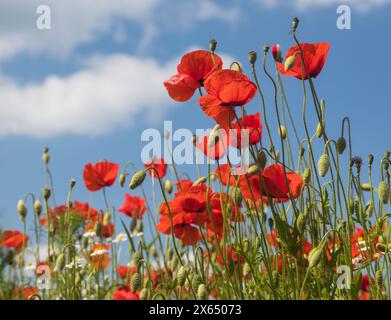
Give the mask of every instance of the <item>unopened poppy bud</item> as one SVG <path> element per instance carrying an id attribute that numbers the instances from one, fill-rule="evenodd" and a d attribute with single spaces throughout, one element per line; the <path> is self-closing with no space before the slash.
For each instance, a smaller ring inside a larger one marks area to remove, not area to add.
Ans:
<path id="1" fill-rule="evenodd" d="M 126 175 L 125 173 L 121 173 L 119 177 L 119 184 L 121 188 L 124 187 L 126 180 Z"/>
<path id="2" fill-rule="evenodd" d="M 249 167 L 247 171 L 248 174 L 250 175 L 255 174 L 259 172 L 259 167 L 257 165 L 253 165 Z"/>
<path id="3" fill-rule="evenodd" d="M 329 157 L 328 157 L 327 153 L 323 153 L 319 159 L 318 164 L 318 170 L 321 177 L 324 177 L 327 173 L 329 169 L 330 165 Z"/>
<path id="4" fill-rule="evenodd" d="M 24 200 L 19 200 L 17 204 L 17 210 L 22 221 L 26 218 L 27 214 L 27 208 L 26 208 Z"/>
<path id="5" fill-rule="evenodd" d="M 140 273 L 136 272 L 136 274 L 135 272 L 131 278 L 130 285 L 131 290 L 133 293 L 140 289 L 141 285 L 141 277 Z"/>
<path id="6" fill-rule="evenodd" d="M 322 122 L 319 122 L 316 129 L 316 133 L 315 133 L 318 138 L 319 138 L 323 135 L 324 131 L 325 125 L 324 121 L 320 121 Z"/>
<path id="7" fill-rule="evenodd" d="M 236 206 L 240 206 L 240 205 L 242 201 L 242 195 L 239 187 L 233 187 L 231 191 L 231 196 Z"/>
<path id="8" fill-rule="evenodd" d="M 246 262 L 245 264 L 244 262 L 243 269 L 243 276 L 246 278 L 251 275 L 251 269 L 250 265 Z"/>
<path id="9" fill-rule="evenodd" d="M 257 158 L 258 162 L 259 168 L 264 169 L 266 165 L 267 159 L 266 154 L 262 149 L 258 154 Z"/>
<path id="10" fill-rule="evenodd" d="M 214 39 L 213 39 L 209 41 L 209 48 L 212 53 L 214 53 L 216 49 L 217 45 L 217 41 Z"/>
<path id="11" fill-rule="evenodd" d="M 385 204 L 387 204 L 388 200 L 389 200 L 390 190 L 388 185 L 385 181 L 381 181 L 379 185 L 378 190 L 379 199 Z"/>
<path id="12" fill-rule="evenodd" d="M 311 169 L 307 167 L 304 171 L 302 176 L 304 183 L 308 184 L 310 182 L 311 178 Z"/>
<path id="13" fill-rule="evenodd" d="M 69 182 L 69 185 L 71 189 L 76 185 L 76 180 L 72 178 Z"/>
<path id="14" fill-rule="evenodd" d="M 206 284 L 200 284 L 197 291 L 197 296 L 199 300 L 207 300 L 209 295 L 209 294 L 205 285 Z"/>
<path id="15" fill-rule="evenodd" d="M 298 17 L 294 17 L 296 18 L 293 18 L 292 23 L 292 31 L 295 32 L 298 26 L 299 22 L 300 21 Z"/>
<path id="16" fill-rule="evenodd" d="M 336 147 L 339 154 L 343 154 L 344 150 L 345 152 L 346 146 L 346 140 L 342 135 L 337 141 Z"/>
<path id="17" fill-rule="evenodd" d="M 45 147 L 42 155 L 42 159 L 45 165 L 48 165 L 50 158 L 49 152 L 49 148 Z"/>
<path id="18" fill-rule="evenodd" d="M 248 54 L 249 61 L 251 65 L 254 65 L 257 59 L 257 53 L 254 51 L 250 51 Z"/>
<path id="19" fill-rule="evenodd" d="M 148 295 L 149 297 L 148 290 L 147 288 L 143 288 L 140 292 L 139 296 L 140 300 L 148 300 Z"/>
<path id="20" fill-rule="evenodd" d="M 368 183 L 362 183 L 361 185 L 361 189 L 364 191 L 371 191 L 372 189 L 372 185 Z"/>
<path id="21" fill-rule="evenodd" d="M 62 252 L 57 258 L 56 263 L 56 269 L 58 272 L 62 272 L 63 268 L 64 269 L 66 261 L 65 260 L 65 256 Z"/>
<path id="22" fill-rule="evenodd" d="M 209 135 L 208 140 L 208 148 L 212 148 L 218 143 L 220 136 L 219 138 L 219 133 L 220 125 L 218 124 L 216 124 L 212 129 Z"/>
<path id="23" fill-rule="evenodd" d="M 290 56 L 286 58 L 284 65 L 285 72 L 287 72 L 293 68 L 295 64 L 296 59 L 295 56 Z"/>
<path id="24" fill-rule="evenodd" d="M 380 290 L 383 286 L 383 274 L 381 270 L 377 270 L 375 274 L 375 281 L 379 289 L 380 287 Z"/>
<path id="25" fill-rule="evenodd" d="M 107 212 L 106 212 L 103 217 L 103 226 L 106 226 L 110 224 L 111 214 Z"/>
<path id="26" fill-rule="evenodd" d="M 374 204 L 372 200 L 369 200 L 366 206 L 366 215 L 369 217 L 371 217 L 374 211 Z"/>
<path id="27" fill-rule="evenodd" d="M 192 186 L 196 186 L 200 184 L 205 183 L 207 181 L 207 177 L 206 176 L 202 176 L 204 177 L 201 177 L 194 182 Z"/>
<path id="28" fill-rule="evenodd" d="M 281 49 L 279 44 L 277 44 L 272 47 L 272 54 L 275 61 L 278 62 L 282 63 L 283 60 L 282 55 Z"/>
<path id="29" fill-rule="evenodd" d="M 100 221 L 96 222 L 94 227 L 94 231 L 97 237 L 102 237 L 103 233 L 103 229 L 102 225 Z"/>
<path id="30" fill-rule="evenodd" d="M 322 257 L 323 251 L 323 244 L 312 249 L 308 256 L 309 266 L 309 268 L 312 268 L 317 266 L 320 262 Z"/>
<path id="31" fill-rule="evenodd" d="M 142 170 L 134 174 L 129 185 L 129 188 L 133 190 L 142 184 L 146 176 L 146 174 L 145 170 Z"/>
<path id="32" fill-rule="evenodd" d="M 48 188 L 44 188 L 43 191 L 43 196 L 45 200 L 48 200 L 50 198 L 51 194 L 51 190 Z"/>
<path id="33" fill-rule="evenodd" d="M 263 46 L 263 50 L 265 54 L 269 51 L 270 47 L 268 44 L 266 44 Z"/>
<path id="34" fill-rule="evenodd" d="M 198 288 L 202 283 L 202 279 L 200 275 L 196 274 L 195 274 L 192 279 L 191 282 L 192 289 L 196 292 L 198 292 Z"/>
<path id="35" fill-rule="evenodd" d="M 137 222 L 136 231 L 139 233 L 143 232 L 143 222 L 142 220 L 138 220 Z"/>
<path id="36" fill-rule="evenodd" d="M 135 231 L 137 224 L 137 218 L 133 218 L 131 221 L 130 226 L 130 231 L 133 232 Z"/>
<path id="37" fill-rule="evenodd" d="M 186 267 L 182 266 L 181 266 L 178 271 L 177 274 L 177 281 L 179 286 L 183 286 L 184 285 L 186 281 L 187 275 L 188 272 Z"/>
<path id="38" fill-rule="evenodd" d="M 143 258 L 142 250 L 138 249 L 136 252 L 135 250 L 132 260 L 133 263 L 137 268 L 139 263 Z"/>
<path id="39" fill-rule="evenodd" d="M 33 204 L 35 214 L 39 217 L 41 215 L 42 211 L 42 205 L 40 201 L 41 200 L 36 199 L 38 200 L 35 200 L 34 205 Z"/>
<path id="40" fill-rule="evenodd" d="M 169 194 L 171 194 L 173 190 L 172 184 L 170 180 L 167 179 L 165 182 L 164 188 L 165 186 L 165 191 Z"/>
<path id="41" fill-rule="evenodd" d="M 304 230 L 305 226 L 306 219 L 307 217 L 305 213 L 300 213 L 297 218 L 296 222 L 296 226 L 299 232 L 302 234 Z"/>
<path id="42" fill-rule="evenodd" d="M 279 134 L 280 136 L 283 140 L 286 139 L 287 135 L 287 131 L 285 127 L 286 126 L 282 126 L 282 124 L 279 128 Z"/>
<path id="43" fill-rule="evenodd" d="M 171 260 L 170 267 L 172 271 L 175 271 L 178 265 L 178 260 L 179 259 L 175 258 Z"/>
<path id="44" fill-rule="evenodd" d="M 371 153 L 368 157 L 368 164 L 371 165 L 372 165 L 374 158 L 374 157 Z"/>

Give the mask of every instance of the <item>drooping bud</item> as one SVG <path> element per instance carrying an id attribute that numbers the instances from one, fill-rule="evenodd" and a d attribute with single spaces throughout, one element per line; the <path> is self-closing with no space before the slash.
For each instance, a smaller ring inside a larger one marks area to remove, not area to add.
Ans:
<path id="1" fill-rule="evenodd" d="M 131 278 L 130 284 L 130 288 L 133 293 L 140 289 L 141 285 L 141 276 L 139 272 L 135 272 Z"/>
<path id="2" fill-rule="evenodd" d="M 275 61 L 278 62 L 282 63 L 283 60 L 282 55 L 281 49 L 279 44 L 277 44 L 272 47 L 272 54 Z"/>
<path id="3" fill-rule="evenodd" d="M 342 135 L 337 141 L 336 147 L 339 154 L 343 154 L 344 150 L 345 152 L 346 146 L 346 140 Z"/>
<path id="4" fill-rule="evenodd" d="M 146 176 L 146 174 L 145 170 L 142 170 L 134 174 L 129 185 L 129 188 L 133 190 L 142 184 Z"/>
<path id="5" fill-rule="evenodd" d="M 209 295 L 209 294 L 205 285 L 206 284 L 200 284 L 197 291 L 197 296 L 199 300 L 207 300 Z"/>
<path id="6" fill-rule="evenodd" d="M 296 221 L 296 226 L 298 230 L 300 233 L 301 234 L 303 233 L 305 226 L 307 215 L 303 212 L 299 214 Z"/>
<path id="7" fill-rule="evenodd" d="M 318 170 L 321 177 L 324 177 L 327 173 L 329 169 L 330 165 L 329 157 L 328 157 L 327 153 L 323 153 L 319 159 L 318 164 Z"/>
<path id="8" fill-rule="evenodd" d="M 123 188 L 125 184 L 126 180 L 126 175 L 124 172 L 120 174 L 119 179 L 119 184 L 121 188 Z"/>
<path id="9" fill-rule="evenodd" d="M 204 177 L 201 177 L 194 182 L 192 186 L 196 186 L 200 184 L 205 183 L 207 181 L 207 177 L 206 176 L 202 176 Z"/>
<path id="10" fill-rule="evenodd" d="M 371 217 L 374 211 L 374 204 L 372 200 L 369 200 L 366 206 L 365 212 L 366 210 L 366 215 L 369 217 Z"/>
<path id="11" fill-rule="evenodd" d="M 286 126 L 281 125 L 279 128 L 279 134 L 282 139 L 285 140 L 287 136 L 287 131 L 285 127 Z"/>
<path id="12" fill-rule="evenodd" d="M 165 191 L 169 194 L 171 194 L 173 189 L 171 181 L 167 179 L 165 182 L 164 188 L 165 186 Z"/>
<path id="13" fill-rule="evenodd" d="M 366 191 L 371 191 L 372 189 L 372 185 L 369 183 L 362 183 L 361 186 L 361 190 Z"/>
<path id="14" fill-rule="evenodd" d="M 179 286 L 183 286 L 184 285 L 186 281 L 187 275 L 188 272 L 186 267 L 182 266 L 181 266 L 178 271 L 177 274 L 177 281 Z"/>
<path id="15" fill-rule="evenodd" d="M 49 152 L 49 148 L 47 147 L 45 147 L 42 155 L 42 159 L 45 165 L 48 165 L 49 163 L 50 157 Z"/>
<path id="16" fill-rule="evenodd" d="M 214 53 L 216 49 L 217 45 L 217 41 L 215 39 L 211 39 L 209 42 L 209 48 L 212 53 Z"/>
<path id="17" fill-rule="evenodd" d="M 307 167 L 304 171 L 302 176 L 304 183 L 308 184 L 310 182 L 311 178 L 311 169 Z"/>
<path id="18" fill-rule="evenodd" d="M 325 125 L 324 121 L 320 121 L 322 122 L 319 122 L 316 129 L 316 133 L 315 133 L 318 138 L 319 138 L 323 135 L 325 127 Z"/>
<path id="19" fill-rule="evenodd" d="M 257 59 L 257 53 L 254 51 L 250 51 L 248 54 L 249 61 L 251 65 L 254 65 Z"/>
<path id="20" fill-rule="evenodd" d="M 19 200 L 17 204 L 17 210 L 19 214 L 21 220 L 24 221 L 27 215 L 27 210 L 24 200 Z"/>
<path id="21" fill-rule="evenodd" d="M 296 59 L 295 56 L 291 56 L 287 57 L 284 64 L 284 68 L 285 72 L 287 72 L 293 68 L 295 64 Z"/>
<path id="22" fill-rule="evenodd" d="M 387 204 L 389 199 L 390 191 L 388 184 L 384 181 L 381 181 L 379 185 L 378 190 L 379 199 L 385 204 Z"/>

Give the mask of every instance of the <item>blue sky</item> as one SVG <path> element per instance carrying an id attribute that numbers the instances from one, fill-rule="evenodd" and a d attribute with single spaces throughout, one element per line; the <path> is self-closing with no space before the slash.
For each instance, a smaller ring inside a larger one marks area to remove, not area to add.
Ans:
<path id="1" fill-rule="evenodd" d="M 331 42 L 331 50 L 324 70 L 316 80 L 319 95 L 326 99 L 326 125 L 330 136 L 338 138 L 343 117 L 349 116 L 352 122 L 352 132 L 355 155 L 360 155 L 365 159 L 370 152 L 379 158 L 390 145 L 389 120 L 391 113 L 389 107 L 389 62 L 387 56 L 391 49 L 389 37 L 391 10 L 390 0 L 356 0 L 352 1 L 312 0 L 184 1 L 164 0 L 61 1 L 46 1 L 52 12 L 52 30 L 41 31 L 35 27 L 36 9 L 41 1 L 4 0 L 0 5 L 0 227 L 18 230 L 21 226 L 16 213 L 16 202 L 28 192 L 39 193 L 45 183 L 41 154 L 44 147 L 49 145 L 57 204 L 65 201 L 68 181 L 74 177 L 77 181 L 73 199 L 88 201 L 89 197 L 81 178 L 84 164 L 105 159 L 123 164 L 130 159 L 141 168 L 140 153 L 144 144 L 140 139 L 141 132 L 148 127 L 162 129 L 164 120 L 172 120 L 174 129 L 185 128 L 193 129 L 213 127 L 213 122 L 204 116 L 194 99 L 182 104 L 171 101 L 161 83 L 172 74 L 181 55 L 194 48 L 207 48 L 210 38 L 218 40 L 218 52 L 230 62 L 234 59 L 243 63 L 244 72 L 249 72 L 247 53 L 252 49 L 261 52 L 263 44 L 280 43 L 284 52 L 294 43 L 289 34 L 292 17 L 299 16 L 301 20 L 298 35 L 302 42 Z M 284 80 L 291 107 L 299 122 L 301 109 L 301 97 L 300 82 L 290 78 Z M 337 7 L 341 3 L 350 5 L 352 10 L 352 30 L 340 30 L 336 27 Z M 108 191 L 110 202 L 118 207 L 122 202 L 125 191 L 116 186 Z M 273 119 L 272 91 L 262 74 L 261 79 L 268 97 L 273 132 L 277 134 L 276 123 Z M 259 97 L 248 106 L 248 112 L 260 111 Z M 102 195 L 98 193 L 92 197 L 94 207 L 102 207 Z M 180 172 L 188 171 L 194 177 L 194 168 L 179 168 Z M 312 129 L 316 126 L 315 118 L 310 117 Z"/>

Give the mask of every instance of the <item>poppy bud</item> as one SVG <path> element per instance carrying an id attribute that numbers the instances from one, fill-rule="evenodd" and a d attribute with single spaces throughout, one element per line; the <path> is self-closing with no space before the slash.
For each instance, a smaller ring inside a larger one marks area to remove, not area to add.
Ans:
<path id="1" fill-rule="evenodd" d="M 304 183 L 308 184 L 310 182 L 311 178 L 311 169 L 307 167 L 304 171 L 302 176 Z"/>
<path id="2" fill-rule="evenodd" d="M 140 289 L 141 285 L 141 277 L 140 273 L 136 272 L 131 278 L 130 285 L 131 290 L 133 293 Z"/>
<path id="3" fill-rule="evenodd" d="M 279 128 L 279 134 L 282 139 L 285 140 L 287 136 L 287 132 L 285 126 L 282 126 L 282 124 Z"/>
<path id="4" fill-rule="evenodd" d="M 372 185 L 368 183 L 362 183 L 361 185 L 361 189 L 364 191 L 371 191 L 372 189 Z"/>
<path id="5" fill-rule="evenodd" d="M 258 154 L 257 161 L 258 159 L 258 164 L 261 169 L 264 169 L 266 165 L 267 159 L 266 154 L 262 149 Z"/>
<path id="6" fill-rule="evenodd" d="M 139 233 L 143 232 L 143 224 L 142 220 L 138 220 L 137 222 L 136 231 Z"/>
<path id="7" fill-rule="evenodd" d="M 139 297 L 140 300 L 148 300 L 149 293 L 147 288 L 143 288 L 140 292 Z"/>
<path id="8" fill-rule="evenodd" d="M 125 173 L 121 173 L 119 177 L 119 184 L 121 188 L 125 186 L 124 185 L 126 181 L 126 175 Z"/>
<path id="9" fill-rule="evenodd" d="M 305 213 L 300 213 L 297 218 L 296 222 L 296 226 L 298 230 L 300 233 L 301 234 L 303 233 L 305 226 L 306 219 L 307 217 Z"/>
<path id="10" fill-rule="evenodd" d="M 103 233 L 103 229 L 102 225 L 100 221 L 96 222 L 94 227 L 94 231 L 97 237 L 102 237 Z"/>
<path id="11" fill-rule="evenodd" d="M 372 200 L 369 200 L 366 206 L 366 215 L 369 217 L 371 217 L 373 213 L 374 209 L 374 204 Z"/>
<path id="12" fill-rule="evenodd" d="M 298 26 L 299 22 L 299 18 L 298 17 L 294 17 L 296 18 L 293 18 L 292 23 L 292 31 L 295 32 Z"/>
<path id="13" fill-rule="evenodd" d="M 257 59 L 257 53 L 254 51 L 250 51 L 248 54 L 249 61 L 251 65 L 254 65 Z"/>
<path id="14" fill-rule="evenodd" d="M 219 133 L 220 125 L 218 124 L 216 124 L 211 131 L 208 138 L 208 148 L 212 148 L 218 143 L 220 136 L 219 138 Z"/>
<path id="15" fill-rule="evenodd" d="M 295 63 L 295 56 L 290 56 L 286 58 L 284 65 L 285 72 L 287 72 L 294 67 Z"/>
<path id="16" fill-rule="evenodd" d="M 45 147 L 42 155 L 42 159 L 45 165 L 48 165 L 50 158 L 49 152 L 49 148 L 47 147 Z"/>
<path id="17" fill-rule="evenodd" d="M 381 181 L 378 188 L 379 199 L 385 204 L 387 204 L 389 197 L 390 192 L 389 187 L 385 181 Z"/>
<path id="18" fill-rule="evenodd" d="M 135 250 L 132 260 L 133 263 L 137 268 L 139 263 L 143 258 L 142 250 L 138 249 L 136 252 Z"/>
<path id="19" fill-rule="evenodd" d="M 177 274 L 177 281 L 179 286 L 183 286 L 185 283 L 187 276 L 187 272 L 188 274 L 187 268 L 183 266 L 181 266 L 178 271 Z"/>
<path id="20" fill-rule="evenodd" d="M 35 214 L 39 217 L 41 215 L 42 211 L 42 205 L 40 201 L 41 200 L 36 199 L 38 200 L 35 200 L 34 205 L 33 204 Z"/>
<path id="21" fill-rule="evenodd" d="M 255 174 L 259 172 L 259 169 L 257 165 L 253 165 L 249 167 L 247 171 L 248 174 L 250 175 Z"/>
<path id="22" fill-rule="evenodd" d="M 72 178 L 69 183 L 69 185 L 71 189 L 75 186 L 76 182 L 77 181 L 73 178 Z"/>
<path id="23" fill-rule="evenodd" d="M 207 177 L 206 176 L 202 176 L 204 177 L 201 177 L 194 182 L 192 186 L 196 186 L 200 184 L 205 183 L 207 181 Z"/>
<path id="24" fill-rule="evenodd" d="M 380 287 L 380 290 L 383 286 L 383 275 L 381 270 L 377 270 L 375 274 L 375 281 L 379 289 Z"/>
<path id="25" fill-rule="evenodd" d="M 323 251 L 323 244 L 320 245 L 312 249 L 308 256 L 309 265 L 309 269 L 310 268 L 317 266 L 320 262 L 322 257 Z"/>
<path id="26" fill-rule="evenodd" d="M 104 215 L 103 220 L 103 225 L 106 226 L 110 224 L 110 221 L 111 217 L 110 213 L 106 212 Z"/>
<path id="27" fill-rule="evenodd" d="M 246 278 L 250 276 L 251 274 L 251 269 L 250 265 L 246 262 L 245 264 L 244 262 L 243 269 L 243 276 Z"/>
<path id="28" fill-rule="evenodd" d="M 44 188 L 43 191 L 43 196 L 45 200 L 48 200 L 50 198 L 51 194 L 51 190 L 48 188 Z"/>
<path id="29" fill-rule="evenodd" d="M 319 122 L 316 129 L 316 133 L 315 133 L 318 138 L 319 138 L 323 135 L 325 126 L 324 121 L 320 122 Z"/>
<path id="30" fill-rule="evenodd" d="M 58 272 L 62 272 L 63 268 L 64 270 L 65 264 L 65 256 L 62 252 L 57 258 L 56 263 L 56 269 Z"/>
<path id="31" fill-rule="evenodd" d="M 24 200 L 19 200 L 17 204 L 17 210 L 22 221 L 24 221 L 27 215 L 27 208 L 26 208 Z"/>
<path id="32" fill-rule="evenodd" d="M 330 166 L 330 162 L 327 153 L 323 153 L 319 159 L 318 164 L 318 168 L 319 174 L 323 177 L 326 175 Z"/>
<path id="33" fill-rule="evenodd" d="M 282 63 L 283 60 L 282 55 L 281 49 L 279 44 L 277 44 L 272 47 L 272 54 L 275 61 L 278 62 Z"/>
<path id="34" fill-rule="evenodd" d="M 343 154 L 344 150 L 345 152 L 346 144 L 346 140 L 343 136 L 341 137 L 337 140 L 337 144 L 336 145 L 337 151 L 339 154 Z"/>
<path id="35" fill-rule="evenodd" d="M 197 296 L 199 300 L 207 300 L 209 296 L 209 294 L 205 285 L 206 284 L 200 284 L 197 291 Z"/>
<path id="36" fill-rule="evenodd" d="M 372 165 L 374 158 L 374 157 L 371 153 L 368 157 L 368 164 L 371 165 Z"/>
<path id="37" fill-rule="evenodd" d="M 236 206 L 240 206 L 240 205 L 242 201 L 242 195 L 239 187 L 233 187 L 231 191 L 231 196 L 234 201 L 234 202 Z"/>
<path id="38" fill-rule="evenodd" d="M 269 51 L 270 47 L 268 44 L 266 44 L 263 46 L 263 50 L 265 54 Z"/>
<path id="39" fill-rule="evenodd" d="M 198 292 L 198 288 L 202 283 L 202 279 L 200 275 L 196 274 L 195 274 L 192 279 L 191 282 L 192 289 L 196 292 Z"/>
<path id="40" fill-rule="evenodd" d="M 146 176 L 146 174 L 145 170 L 142 170 L 134 174 L 129 185 L 129 188 L 133 190 L 142 184 Z"/>
<path id="41" fill-rule="evenodd" d="M 214 53 L 217 46 L 217 41 L 214 39 L 213 39 L 209 41 L 209 48 L 212 53 Z"/>
<path id="42" fill-rule="evenodd" d="M 171 194 L 173 189 L 171 181 L 167 179 L 165 182 L 165 186 L 164 184 L 165 189 L 168 194 Z"/>

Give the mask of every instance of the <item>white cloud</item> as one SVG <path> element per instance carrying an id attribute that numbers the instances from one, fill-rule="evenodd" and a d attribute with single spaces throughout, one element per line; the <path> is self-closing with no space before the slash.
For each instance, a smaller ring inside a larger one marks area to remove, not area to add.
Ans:
<path id="1" fill-rule="evenodd" d="M 310 9 L 326 7 L 334 5 L 334 6 L 343 5 L 348 5 L 360 12 L 367 12 L 374 9 L 387 5 L 391 4 L 391 0 L 253 0 L 268 8 L 273 8 L 281 6 L 284 7 L 292 7 L 298 10 L 303 11 Z"/>

